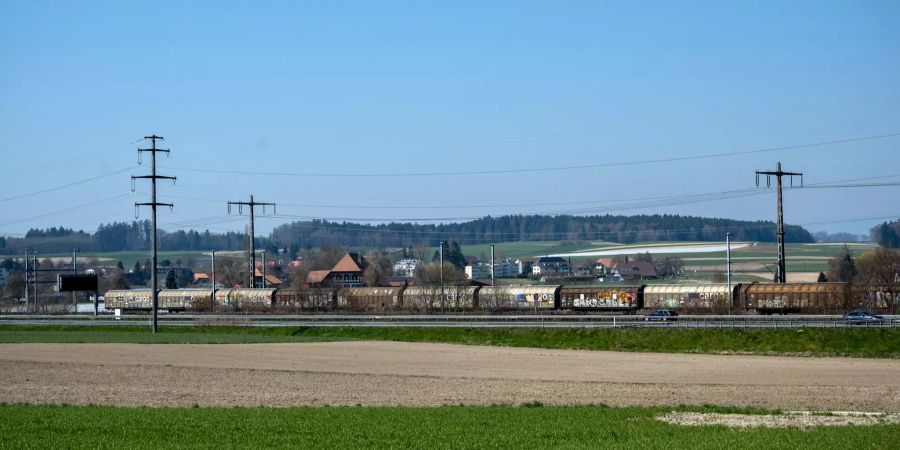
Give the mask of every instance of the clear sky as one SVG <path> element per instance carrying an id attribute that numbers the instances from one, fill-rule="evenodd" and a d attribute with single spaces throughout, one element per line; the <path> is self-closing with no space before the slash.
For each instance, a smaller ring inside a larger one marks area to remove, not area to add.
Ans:
<path id="1" fill-rule="evenodd" d="M 172 157 L 160 160 L 160 173 L 179 177 L 176 186 L 163 183 L 159 200 L 175 202 L 175 209 L 160 211 L 161 228 L 244 229 L 246 217 L 227 217 L 225 201 L 249 198 L 279 203 L 278 216 L 259 219 L 256 231 L 264 234 L 280 223 L 303 217 L 448 221 L 491 214 L 569 211 L 580 213 L 674 213 L 743 219 L 775 219 L 775 197 L 771 193 L 684 204 L 663 197 L 753 189 L 755 170 L 773 169 L 779 159 L 787 170 L 804 171 L 806 184 L 875 177 L 864 182 L 900 182 L 900 136 L 726 157 L 548 171 L 457 175 L 401 176 L 408 173 L 488 171 L 610 164 L 790 146 L 900 133 L 900 1 L 647 2 L 303 2 L 59 2 L 5 0 L 0 5 L 0 156 L 0 234 L 23 233 L 33 227 L 65 226 L 94 231 L 100 222 L 133 220 L 135 201 L 148 201 L 146 181 L 131 195 L 131 176 L 149 172 L 148 163 L 136 168 L 138 139 L 152 133 L 164 136 Z M 899 187 L 790 190 L 785 196 L 786 221 L 817 230 L 863 232 L 886 216 L 900 217 Z M 303 175 L 392 175 L 385 177 Z"/>

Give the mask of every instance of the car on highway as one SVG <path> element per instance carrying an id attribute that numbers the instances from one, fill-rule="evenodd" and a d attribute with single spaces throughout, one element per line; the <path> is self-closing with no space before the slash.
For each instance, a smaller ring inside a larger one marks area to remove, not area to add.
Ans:
<path id="1" fill-rule="evenodd" d="M 678 314 L 675 310 L 665 309 L 658 309 L 649 314 L 645 315 L 645 321 L 673 321 L 677 320 Z"/>
<path id="2" fill-rule="evenodd" d="M 848 313 L 842 317 L 845 324 L 881 324 L 885 323 L 884 317 L 865 311 L 860 310 Z"/>

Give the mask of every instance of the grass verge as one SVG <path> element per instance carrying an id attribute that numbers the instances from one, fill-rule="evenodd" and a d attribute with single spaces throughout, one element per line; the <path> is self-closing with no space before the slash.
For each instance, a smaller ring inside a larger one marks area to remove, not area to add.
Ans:
<path id="1" fill-rule="evenodd" d="M 346 340 L 349 338 L 303 335 L 297 335 L 297 328 L 275 327 L 269 328 L 235 327 L 162 327 L 157 335 L 150 333 L 148 327 L 126 326 L 0 326 L 0 343 L 128 343 L 151 344 L 230 344 L 243 343 L 320 342 Z"/>
<path id="2" fill-rule="evenodd" d="M 732 353 L 774 355 L 838 356 L 886 358 L 900 358 L 900 328 L 858 329 L 807 328 L 803 329 L 670 329 L 512 328 L 435 328 L 415 327 L 403 328 L 359 327 L 264 327 L 170 327 L 153 336 L 146 327 L 36 326 L 2 326 L 0 330 L 0 343 L 54 342 L 67 343 L 236 343 L 315 342 L 343 340 L 368 340 L 451 343 L 457 344 L 566 349 L 680 353 Z"/>
<path id="3" fill-rule="evenodd" d="M 763 429 L 736 430 L 720 426 L 686 427 L 659 422 L 652 417 L 673 410 L 667 408 L 545 407 L 538 404 L 520 406 L 408 408 L 391 407 L 256 408 L 122 408 L 91 406 L 0 405 L 0 448 L 405 448 L 667 448 L 885 448 L 895 445 L 900 425 L 798 429 Z M 761 413 L 762 412 L 708 407 L 704 408 L 677 408 L 684 411 Z"/>

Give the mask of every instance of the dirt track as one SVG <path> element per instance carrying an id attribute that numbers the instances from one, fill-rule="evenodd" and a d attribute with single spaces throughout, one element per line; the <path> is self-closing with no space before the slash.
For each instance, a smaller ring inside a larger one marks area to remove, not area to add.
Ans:
<path id="1" fill-rule="evenodd" d="M 807 358 L 599 352 L 380 342 L 338 342 L 306 344 L 190 345 L 106 344 L 0 344 L 0 401 L 11 402 L 170 406 L 210 405 L 229 406 L 355 405 L 418 405 L 520 403 L 638 405 L 710 404 L 792 409 L 852 410 L 900 412 L 900 361 L 844 358 Z"/>

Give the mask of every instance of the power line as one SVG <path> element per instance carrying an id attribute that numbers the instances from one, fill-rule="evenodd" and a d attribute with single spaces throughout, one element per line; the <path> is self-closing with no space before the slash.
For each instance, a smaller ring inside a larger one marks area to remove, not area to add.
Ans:
<path id="1" fill-rule="evenodd" d="M 239 175 L 279 176 L 302 177 L 341 177 L 364 178 L 449 176 L 470 175 L 505 174 L 577 170 L 651 164 L 717 158 L 782 151 L 807 149 L 816 147 L 890 138 L 900 136 L 900 132 L 886 134 L 834 140 L 812 143 L 708 154 L 608 163 L 604 163 L 537 168 L 480 170 L 472 171 L 382 173 L 338 173 L 304 172 L 250 171 L 223 169 L 212 169 L 173 167 L 165 167 L 170 170 L 181 170 L 193 172 Z"/>
<path id="2" fill-rule="evenodd" d="M 887 187 L 900 186 L 900 182 L 887 182 L 885 183 L 870 183 L 848 184 L 828 185 L 824 185 L 808 186 L 800 187 L 799 189 L 824 189 L 847 188 L 854 188 L 877 187 Z M 797 189 L 799 188 L 789 188 L 792 189 Z"/>
<path id="3" fill-rule="evenodd" d="M 0 202 L 4 202 L 28 197 L 54 191 L 86 183 L 115 175 L 134 169 L 137 166 L 132 166 L 105 174 L 54 187 L 33 192 L 0 199 Z"/>
<path id="4" fill-rule="evenodd" d="M 67 167 L 89 161 L 94 158 L 104 157 L 118 153 L 124 148 L 128 148 L 144 139 L 140 139 L 124 144 L 84 154 L 80 156 L 36 166 L 30 168 L 18 170 L 0 175 L 0 177 L 7 179 L 13 179 L 46 171 L 61 167 Z"/>
<path id="5" fill-rule="evenodd" d="M 131 194 L 120 194 L 120 195 L 82 204 L 67 208 L 50 212 L 26 218 L 0 223 L 0 226 L 2 226 L 19 223 L 26 222 L 33 220 L 44 218 L 76 211 L 89 207 L 106 203 L 131 196 Z"/>
<path id="6" fill-rule="evenodd" d="M 763 195 L 770 195 L 772 191 L 749 188 L 735 190 L 668 196 L 642 197 L 636 198 L 648 200 L 630 203 L 622 203 L 603 207 L 517 213 L 518 214 L 543 214 L 547 215 L 560 214 L 599 214 L 640 209 L 645 209 L 739 198 Z M 279 214 L 269 218 L 301 220 L 353 221 L 370 222 L 407 222 L 452 221 L 475 220 L 483 218 L 482 216 L 461 216 L 398 218 L 362 217 L 341 217 L 306 215 Z M 847 184 L 833 184 L 856 180 L 879 179 L 896 177 L 900 175 L 883 176 L 831 181 L 797 187 L 793 189 L 820 188 L 837 188 L 855 186 Z M 214 216 L 178 222 L 172 222 L 165 224 L 172 226 L 186 226 L 228 222 L 229 220 L 219 220 L 221 216 Z M 219 200 L 186 197 L 178 197 L 197 201 L 214 202 Z M 869 184 L 876 187 L 888 184 Z M 629 199 L 619 199 L 611 201 L 625 201 Z M 283 205 L 296 205 L 289 203 L 279 203 Z M 557 203 L 541 203 L 547 205 L 554 205 Z M 562 204 L 583 202 L 562 202 Z M 344 208 L 354 208 L 351 204 Z"/>

